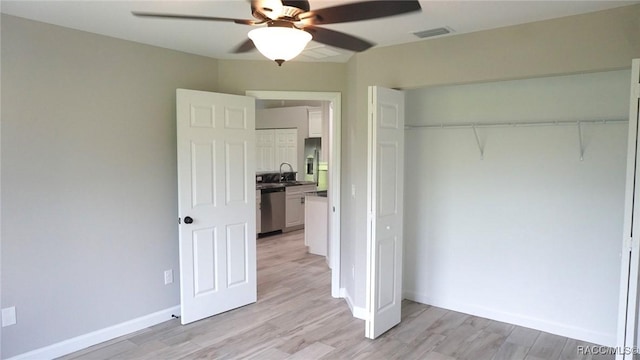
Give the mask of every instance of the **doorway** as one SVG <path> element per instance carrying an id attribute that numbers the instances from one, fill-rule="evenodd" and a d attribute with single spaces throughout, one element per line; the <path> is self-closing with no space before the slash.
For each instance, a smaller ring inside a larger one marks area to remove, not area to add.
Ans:
<path id="1" fill-rule="evenodd" d="M 253 97 L 257 100 L 306 101 L 316 101 L 329 102 L 333 114 L 329 118 L 329 139 L 328 143 L 329 151 L 328 192 L 327 196 L 329 212 L 327 233 L 328 237 L 328 249 L 327 253 L 329 266 L 331 269 L 331 294 L 334 298 L 338 298 L 340 293 L 340 178 L 341 167 L 340 163 L 341 147 L 341 94 L 337 92 L 310 92 L 288 91 L 247 91 L 245 95 Z"/>

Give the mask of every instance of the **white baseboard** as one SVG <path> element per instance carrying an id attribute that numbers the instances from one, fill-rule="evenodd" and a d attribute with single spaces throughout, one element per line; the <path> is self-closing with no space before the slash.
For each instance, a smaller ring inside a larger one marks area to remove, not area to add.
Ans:
<path id="1" fill-rule="evenodd" d="M 7 360 L 34 360 L 51 359 L 66 355 L 109 340 L 138 331 L 151 326 L 170 320 L 173 314 L 180 314 L 180 306 L 176 306 L 171 308 L 166 309 L 112 326 L 89 333 L 38 349 L 12 357 Z"/>
<path id="2" fill-rule="evenodd" d="M 404 298 L 417 302 L 463 313 L 503 322 L 534 329 L 570 338 L 589 342 L 600 345 L 616 347 L 616 333 L 611 334 L 600 332 L 542 319 L 530 317 L 523 314 L 508 313 L 495 309 L 488 308 L 437 297 L 432 297 L 410 291 L 404 291 Z"/>
<path id="3" fill-rule="evenodd" d="M 346 289 L 341 287 L 340 292 L 340 296 L 345 299 L 354 317 L 363 320 L 367 320 L 368 315 L 367 314 L 366 308 L 354 306 L 353 301 L 350 295 Z"/>

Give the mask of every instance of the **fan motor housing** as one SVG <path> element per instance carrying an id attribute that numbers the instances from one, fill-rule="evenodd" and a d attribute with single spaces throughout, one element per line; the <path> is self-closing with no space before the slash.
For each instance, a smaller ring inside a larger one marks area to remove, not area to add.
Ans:
<path id="1" fill-rule="evenodd" d="M 281 0 L 282 7 L 281 12 L 278 17 L 278 19 L 295 19 L 299 14 L 310 11 L 310 6 L 308 0 Z M 271 1 L 259 0 L 252 0 L 251 5 L 252 15 L 259 20 L 266 20 L 270 18 L 267 14 L 274 10 L 268 6 Z M 272 0 L 276 2 L 280 0 Z"/>
<path id="2" fill-rule="evenodd" d="M 294 18 L 298 15 L 302 13 L 310 11 L 310 3 L 306 0 L 283 0 L 282 2 L 284 7 L 282 15 L 288 17 Z"/>

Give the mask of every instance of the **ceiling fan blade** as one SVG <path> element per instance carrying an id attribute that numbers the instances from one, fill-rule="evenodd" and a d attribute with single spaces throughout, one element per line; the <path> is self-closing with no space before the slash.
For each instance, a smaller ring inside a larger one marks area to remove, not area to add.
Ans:
<path id="1" fill-rule="evenodd" d="M 314 26 L 305 26 L 304 30 L 312 34 L 314 41 L 326 44 L 332 46 L 352 51 L 359 52 L 364 51 L 375 45 L 370 42 L 345 33 Z"/>
<path id="2" fill-rule="evenodd" d="M 216 21 L 229 22 L 233 22 L 238 24 L 253 25 L 259 23 L 253 20 L 239 19 L 227 18 L 215 17 L 192 15 L 182 15 L 174 14 L 158 13 L 140 12 L 136 12 L 134 11 L 131 13 L 135 16 L 142 17 L 165 18 L 180 19 L 195 20 Z"/>
<path id="3" fill-rule="evenodd" d="M 237 54 L 240 53 L 244 53 L 249 52 L 256 49 L 254 44 L 252 40 L 248 39 L 242 43 L 233 50 L 232 52 Z"/>
<path id="4" fill-rule="evenodd" d="M 304 24 L 315 25 L 341 23 L 364 20 L 374 19 L 414 12 L 422 10 L 419 1 L 415 0 L 374 0 L 372 1 L 366 1 L 342 5 L 314 10 L 300 14 L 298 17 Z"/>

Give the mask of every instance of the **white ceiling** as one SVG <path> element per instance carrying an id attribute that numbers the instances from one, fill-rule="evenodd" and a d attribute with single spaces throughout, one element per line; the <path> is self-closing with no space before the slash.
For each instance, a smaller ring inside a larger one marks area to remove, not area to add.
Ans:
<path id="1" fill-rule="evenodd" d="M 0 12 L 12 15 L 71 28 L 195 54 L 221 59 L 264 59 L 256 52 L 245 54 L 231 54 L 230 50 L 247 39 L 247 34 L 251 27 L 240 24 L 185 20 L 137 18 L 131 15 L 131 11 L 141 11 L 251 19 L 249 0 L 149 1 L 69 1 L 57 0 L 35 1 L 30 0 L 14 1 L 1 0 Z M 422 12 L 382 19 L 324 26 L 331 29 L 345 32 L 368 40 L 382 46 L 418 41 L 428 41 L 416 37 L 411 33 L 441 27 L 448 27 L 454 30 L 453 34 L 447 36 L 590 12 L 639 3 L 639 1 L 442 1 L 421 0 Z M 297 59 L 304 61 L 319 61 L 346 62 L 353 53 L 312 42 L 306 47 L 316 51 L 307 51 Z M 335 0 L 309 0 L 312 10 L 355 1 Z M 338 54 L 319 59 L 312 57 L 321 53 Z"/>

